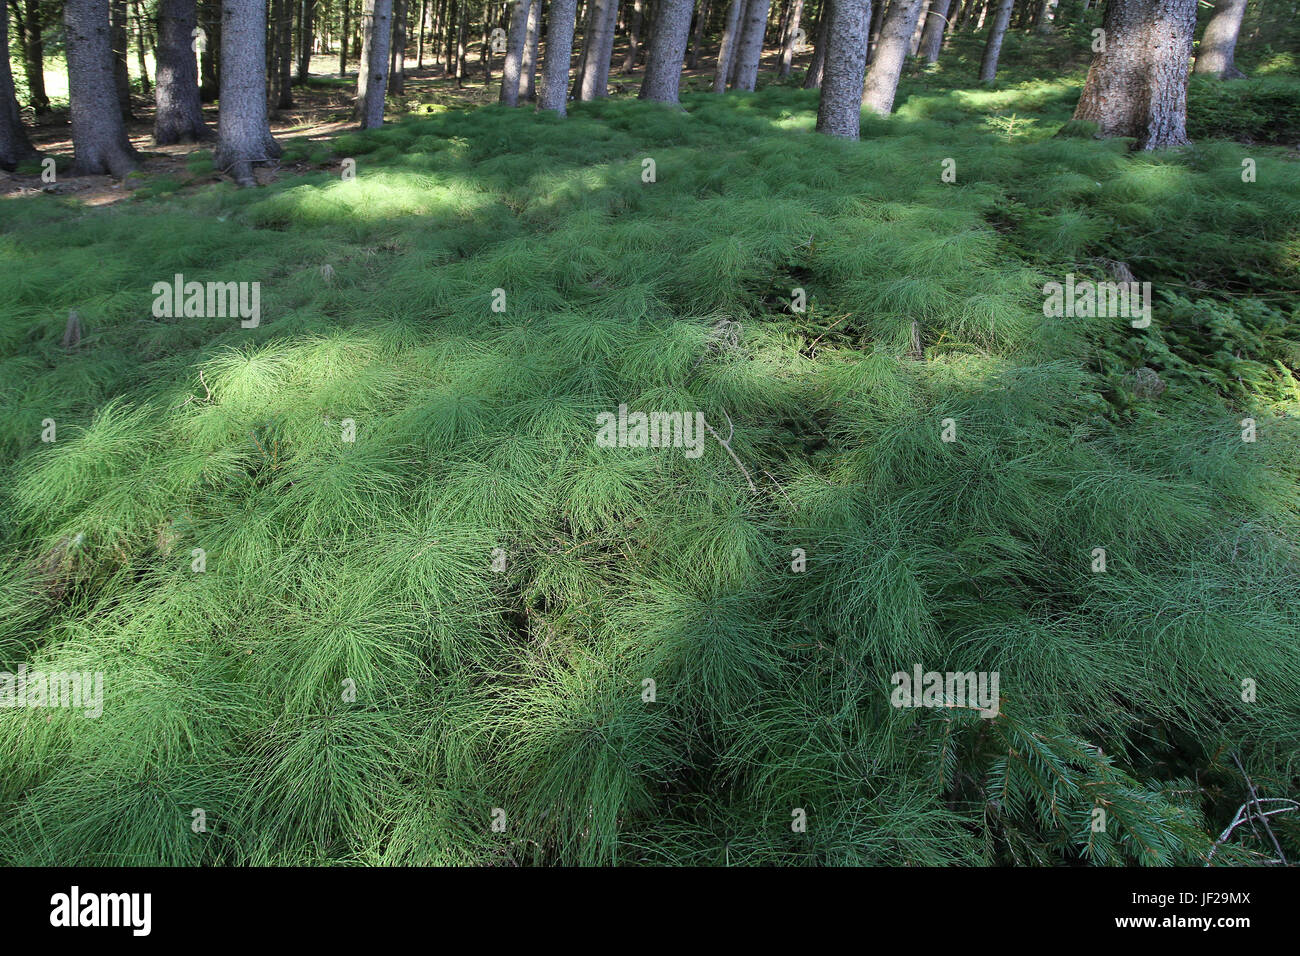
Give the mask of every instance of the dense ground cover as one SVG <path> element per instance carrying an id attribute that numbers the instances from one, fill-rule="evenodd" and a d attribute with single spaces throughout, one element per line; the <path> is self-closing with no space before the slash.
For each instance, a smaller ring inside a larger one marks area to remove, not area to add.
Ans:
<path id="1" fill-rule="evenodd" d="M 1300 566 L 1297 562 L 1300 165 L 1282 148 L 1206 138 L 1175 154 L 1128 156 L 1124 143 L 1061 135 L 1081 79 L 1012 80 L 988 91 L 958 79 L 969 60 L 955 54 L 945 76 L 906 79 L 895 117 L 865 120 L 858 144 L 812 135 L 817 93 L 773 84 L 754 94 L 686 94 L 681 112 L 622 98 L 574 105 L 569 119 L 494 107 L 438 112 L 332 140 L 334 159 L 355 159 L 355 180 L 333 167 L 257 190 L 150 183 L 131 201 L 101 210 L 40 196 L 0 206 L 0 667 L 104 672 L 104 711 L 0 710 L 0 861 L 7 863 L 753 863 L 1200 862 L 1245 796 L 1244 771 L 1263 797 L 1294 797 L 1300 779 Z M 1155 289 L 1154 323 L 1044 317 L 1044 282 L 1112 275 L 1120 262 Z M 702 412 L 736 456 L 710 435 L 701 454 L 597 446 L 596 415 L 618 408 Z M 999 672 L 999 716 L 890 707 L 891 673 L 923 669 Z M 153 285 L 185 279 L 261 282 L 261 322 L 153 317 Z M 1215 862 L 1273 855 L 1264 838 L 1237 833 Z M 1300 830 L 1283 815 L 1274 828 L 1294 858 Z M 1246 123 L 1195 107 L 1188 125 Z M 60 344 L 70 309 L 82 318 L 79 344 Z M 1258 87 L 1295 91 L 1285 74 Z"/>

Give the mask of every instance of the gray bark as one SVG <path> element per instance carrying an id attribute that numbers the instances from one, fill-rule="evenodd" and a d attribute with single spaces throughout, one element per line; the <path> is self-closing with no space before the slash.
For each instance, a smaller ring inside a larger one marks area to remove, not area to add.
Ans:
<path id="1" fill-rule="evenodd" d="M 310 62 L 313 50 L 315 5 L 315 0 L 301 0 L 301 20 L 299 42 L 299 53 L 297 69 L 297 79 L 301 84 L 307 80 L 310 70 Z"/>
<path id="2" fill-rule="evenodd" d="M 138 167 L 139 157 L 127 137 L 114 78 L 107 0 L 66 0 L 64 11 L 72 136 L 74 148 L 74 174 L 81 175 L 108 173 L 120 178 Z"/>
<path id="3" fill-rule="evenodd" d="M 924 0 L 894 0 L 882 24 L 880 40 L 866 78 L 862 104 L 880 115 L 887 116 L 892 110 L 899 80 L 914 30 Z"/>
<path id="4" fill-rule="evenodd" d="M 217 145 L 214 151 L 214 161 L 218 169 L 229 172 L 239 185 L 253 185 L 252 166 L 271 162 L 281 154 L 281 148 L 270 134 L 267 110 L 266 83 L 266 0 L 223 0 L 222 11 L 220 102 Z"/>
<path id="5" fill-rule="evenodd" d="M 36 155 L 21 122 L 21 113 L 16 98 L 9 57 L 8 45 L 0 53 L 0 169 L 13 170 L 17 164 Z M 8 7 L 0 3 L 0 37 L 8 38 Z"/>
<path id="6" fill-rule="evenodd" d="M 531 5 L 530 0 L 512 0 L 513 4 L 507 35 L 507 45 L 502 70 L 502 79 L 499 100 L 502 104 L 513 107 L 518 105 L 521 67 L 526 40 L 528 18 Z"/>
<path id="7" fill-rule="evenodd" d="M 113 62 L 113 73 L 120 107 L 124 117 L 130 118 L 132 114 L 130 97 L 131 91 L 127 57 L 128 53 L 127 14 L 126 0 L 110 0 L 110 34 Z"/>
<path id="8" fill-rule="evenodd" d="M 763 48 L 763 43 L 770 4 L 770 0 L 750 0 L 746 10 L 739 43 L 736 52 L 736 73 L 733 89 L 751 91 L 755 89 Z"/>
<path id="9" fill-rule="evenodd" d="M 924 23 L 928 16 L 928 12 L 931 6 L 931 0 L 923 0 L 923 4 L 910 40 L 908 48 L 908 55 L 912 56 L 916 56 L 919 51 L 920 44 L 922 36 Z"/>
<path id="10" fill-rule="evenodd" d="M 405 75 L 404 68 L 407 37 L 407 25 L 408 5 L 407 0 L 393 0 L 392 21 L 392 33 L 389 54 L 390 58 L 389 75 L 386 94 L 400 95 L 404 93 L 404 83 Z"/>
<path id="11" fill-rule="evenodd" d="M 521 70 L 519 88 L 519 99 L 526 101 L 532 101 L 536 98 L 535 87 L 540 28 L 542 0 L 531 0 L 526 29 L 526 40 L 521 62 Z"/>
<path id="12" fill-rule="evenodd" d="M 567 111 L 568 78 L 571 60 L 577 8 L 577 0 L 552 0 L 549 11 L 546 45 L 542 73 L 542 80 L 538 103 L 539 110 L 551 110 L 564 117 Z"/>
<path id="13" fill-rule="evenodd" d="M 588 49 L 588 57 L 583 74 L 579 99 L 585 101 L 606 97 L 608 93 L 608 83 L 619 0 L 595 0 L 592 24 L 593 30 Z"/>
<path id="14" fill-rule="evenodd" d="M 677 103 L 683 62 L 690 31 L 694 0 L 658 0 L 647 55 L 645 73 L 638 98 L 661 103 Z"/>
<path id="15" fill-rule="evenodd" d="M 1212 75 L 1222 79 L 1236 79 L 1246 76 L 1235 66 L 1235 48 L 1248 0 L 1217 0 L 1214 13 L 1204 31 L 1195 61 L 1194 73 Z"/>
<path id="16" fill-rule="evenodd" d="M 628 47 L 624 61 L 620 71 L 625 74 L 634 71 L 638 53 L 639 43 L 644 17 L 644 0 L 635 0 L 632 19 L 627 32 L 628 40 Z"/>
<path id="17" fill-rule="evenodd" d="M 948 26 L 948 16 L 950 11 L 952 0 L 933 0 L 926 21 L 919 52 L 930 65 L 936 63 L 939 57 L 945 32 Z"/>
<path id="18" fill-rule="evenodd" d="M 390 60 L 391 21 L 393 0 L 365 0 L 362 22 L 362 52 L 358 72 L 357 117 L 363 130 L 382 126 Z"/>
<path id="19" fill-rule="evenodd" d="M 829 25 L 833 8 L 833 0 L 823 0 L 823 5 L 819 20 L 817 36 L 815 42 L 814 54 L 809 66 L 803 85 L 805 89 L 819 89 L 823 79 L 827 46 L 829 42 Z M 883 4 L 885 0 L 878 0 Z"/>
<path id="20" fill-rule="evenodd" d="M 784 78 L 790 75 L 793 61 L 796 36 L 800 26 L 804 4 L 804 0 L 795 0 L 786 28 L 781 60 L 778 72 L 779 77 Z"/>
<path id="21" fill-rule="evenodd" d="M 713 85 L 713 91 L 719 93 L 725 91 L 731 69 L 736 57 L 742 14 L 747 4 L 746 0 L 732 0 L 727 12 Z"/>
<path id="22" fill-rule="evenodd" d="M 686 63 L 688 69 L 693 70 L 697 68 L 700 53 L 700 49 L 704 39 L 704 33 L 708 22 L 711 4 L 711 0 L 702 0 L 701 6 L 694 25 L 690 47 Z"/>
<path id="23" fill-rule="evenodd" d="M 1101 137 L 1134 137 L 1138 149 L 1149 150 L 1186 144 L 1186 96 L 1197 0 L 1112 0 L 1107 4 L 1102 24 L 1107 40 L 1104 52 L 1095 54 L 1073 119 L 1096 123 Z"/>
<path id="24" fill-rule="evenodd" d="M 1012 16 L 1015 0 L 1000 0 L 989 34 L 982 57 L 979 78 L 982 83 L 991 83 L 995 80 L 1001 47 Z"/>
<path id="25" fill-rule="evenodd" d="M 871 0 L 836 0 L 829 11 L 827 42 L 816 129 L 826 135 L 855 140 L 859 137 L 867 49 L 871 16 Z"/>
<path id="26" fill-rule="evenodd" d="M 156 67 L 154 142 L 159 145 L 189 142 L 210 138 L 212 134 L 203 119 L 192 35 L 197 21 L 196 0 L 160 0 L 158 11 L 158 37 Z"/>

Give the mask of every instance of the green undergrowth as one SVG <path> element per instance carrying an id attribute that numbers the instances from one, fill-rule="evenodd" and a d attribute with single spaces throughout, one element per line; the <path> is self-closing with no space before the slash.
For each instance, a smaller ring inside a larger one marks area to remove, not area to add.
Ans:
<path id="1" fill-rule="evenodd" d="M 1300 170 L 1282 151 L 1211 140 L 1176 154 L 1129 157 L 1123 144 L 1060 136 L 1069 84 L 1019 82 L 991 90 L 909 91 L 891 120 L 866 120 L 860 144 L 813 135 L 816 93 L 774 86 L 748 96 L 687 95 L 681 112 L 625 99 L 574 107 L 568 119 L 488 106 L 335 137 L 334 167 L 251 191 L 214 184 L 92 210 L 48 196 L 0 206 L 0 668 L 103 672 L 103 716 L 62 709 L 0 709 L 0 862 L 104 864 L 497 863 L 1171 864 L 1200 862 L 1247 794 L 1238 759 L 1262 797 L 1296 795 L 1300 725 L 1296 299 Z M 1108 277 L 1119 261 L 1154 288 L 1154 323 L 1044 317 L 1044 282 Z M 890 707 L 891 673 L 925 670 L 999 673 L 999 714 Z M 705 414 L 704 451 L 598 447 L 595 416 L 618 407 Z M 244 330 L 234 318 L 154 318 L 152 285 L 185 280 L 260 283 L 261 325 Z M 1219 864 L 1273 855 L 1267 840 L 1239 832 L 1213 856 Z M 1283 814 L 1274 827 L 1293 857 L 1300 835 Z M 60 345 L 70 310 L 81 319 L 78 345 Z"/>

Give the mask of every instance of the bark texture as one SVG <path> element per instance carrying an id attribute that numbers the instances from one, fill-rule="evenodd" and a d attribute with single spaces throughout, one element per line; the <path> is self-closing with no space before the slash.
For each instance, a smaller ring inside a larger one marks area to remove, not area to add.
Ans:
<path id="1" fill-rule="evenodd" d="M 1103 18 L 1106 40 L 1105 50 L 1095 54 L 1073 119 L 1095 123 L 1102 137 L 1135 137 L 1137 149 L 1149 150 L 1186 144 L 1186 96 L 1197 0 L 1109 0 Z"/>
<path id="2" fill-rule="evenodd" d="M 736 52 L 734 89 L 750 91 L 755 90 L 763 48 L 763 43 L 770 4 L 770 0 L 749 0 L 745 13 Z"/>
<path id="3" fill-rule="evenodd" d="M 823 0 L 823 8 L 820 15 L 814 53 L 803 84 L 804 89 L 819 89 L 823 79 L 827 46 L 829 42 L 829 25 L 833 9 L 833 0 Z M 881 5 L 887 0 L 880 0 Z"/>
<path id="4" fill-rule="evenodd" d="M 362 52 L 358 72 L 357 117 L 362 129 L 382 127 L 388 77 L 392 11 L 393 0 L 366 0 L 362 20 Z"/>
<path id="5" fill-rule="evenodd" d="M 634 71 L 639 50 L 639 46 L 644 16 L 644 0 L 635 0 L 632 18 L 627 33 L 628 45 L 625 57 L 620 72 L 625 74 Z"/>
<path id="6" fill-rule="evenodd" d="M 578 0 L 552 0 L 549 8 L 548 25 L 538 109 L 556 112 L 563 117 L 567 111 L 568 77 L 571 59 Z"/>
<path id="7" fill-rule="evenodd" d="M 783 78 L 789 76 L 792 68 L 797 35 L 800 28 L 804 4 L 804 0 L 795 0 L 786 27 L 778 76 Z"/>
<path id="8" fill-rule="evenodd" d="M 583 73 L 579 99 L 585 101 L 606 97 L 608 93 L 608 83 L 619 0 L 593 0 L 592 34 L 588 48 L 588 54 Z"/>
<path id="9" fill-rule="evenodd" d="M 526 42 L 527 24 L 531 0 L 513 0 L 507 36 L 507 45 L 502 70 L 502 80 L 499 98 L 500 103 L 512 107 L 518 105 L 520 77 L 524 50 Z"/>
<path id="10" fill-rule="evenodd" d="M 1000 0 L 981 60 L 979 79 L 984 83 L 992 83 L 995 79 L 1002 44 L 1012 16 L 1015 0 Z"/>
<path id="11" fill-rule="evenodd" d="M 930 65 L 936 63 L 939 57 L 945 33 L 948 27 L 948 21 L 952 0 L 934 0 L 927 16 L 919 53 Z"/>
<path id="12" fill-rule="evenodd" d="M 197 21 L 196 0 L 159 0 L 156 70 L 154 142 L 159 145 L 198 141 L 213 135 L 204 122 L 201 106 L 197 66 L 192 37 Z"/>
<path id="13" fill-rule="evenodd" d="M 880 115 L 889 115 L 892 109 L 901 73 L 923 4 L 923 0 L 893 0 L 882 24 L 880 40 L 866 78 L 862 104 Z"/>
<path id="14" fill-rule="evenodd" d="M 871 0 L 836 0 L 830 11 L 825 59 L 816 129 L 826 135 L 855 140 L 859 138 L 867 47 L 871 17 Z"/>
<path id="15" fill-rule="evenodd" d="M 36 155 L 22 126 L 20 110 L 16 98 L 7 45 L 0 53 L 0 169 L 13 170 L 17 164 Z M 0 37 L 8 37 L 8 8 L 0 3 Z"/>
<path id="16" fill-rule="evenodd" d="M 1212 75 L 1222 79 L 1244 78 L 1245 74 L 1235 66 L 1235 49 L 1247 5 L 1247 0 L 1217 0 L 1213 14 L 1203 34 L 1194 65 L 1194 73 Z"/>
<path id="17" fill-rule="evenodd" d="M 526 40 L 521 63 L 521 71 L 519 87 L 519 99 L 532 102 L 536 97 L 535 88 L 540 30 L 542 0 L 531 0 L 527 22 Z"/>
<path id="18" fill-rule="evenodd" d="M 725 91 L 735 57 L 741 20 L 747 0 L 732 0 L 728 8 L 722 36 L 712 91 L 720 93 Z"/>
<path id="19" fill-rule="evenodd" d="M 648 47 L 645 73 L 638 98 L 663 103 L 677 103 L 683 63 L 689 36 L 695 0 L 658 0 Z"/>
<path id="20" fill-rule="evenodd" d="M 227 172 L 241 185 L 254 185 L 252 167 L 271 162 L 281 154 L 281 148 L 270 134 L 267 108 L 266 85 L 266 0 L 223 0 L 222 9 L 220 103 L 217 144 L 213 154 L 217 168 Z"/>
<path id="21" fill-rule="evenodd" d="M 74 174 L 81 175 L 107 173 L 120 178 L 137 168 L 140 159 L 127 137 L 113 71 L 113 61 L 107 0 L 66 0 L 64 11 L 72 136 L 74 148 Z"/>

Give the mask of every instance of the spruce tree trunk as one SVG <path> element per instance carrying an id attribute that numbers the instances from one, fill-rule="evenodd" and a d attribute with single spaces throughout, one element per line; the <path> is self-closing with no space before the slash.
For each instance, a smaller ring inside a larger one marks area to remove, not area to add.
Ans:
<path id="1" fill-rule="evenodd" d="M 873 60 L 880 36 L 883 20 L 890 6 L 890 0 L 882 0 L 875 4 L 872 13 L 872 19 L 868 46 L 867 63 L 870 64 Z"/>
<path id="2" fill-rule="evenodd" d="M 19 17 L 18 23 L 23 54 L 24 71 L 29 93 L 29 104 L 37 113 L 48 112 L 50 105 L 44 82 L 43 67 L 43 30 L 44 20 L 40 0 L 27 0 L 24 7 L 14 3 L 15 15 Z"/>
<path id="3" fill-rule="evenodd" d="M 732 66 L 735 60 L 744 9 L 747 5 L 747 0 L 731 0 L 726 16 L 713 85 L 713 92 L 720 93 L 725 91 Z"/>
<path id="4" fill-rule="evenodd" d="M 202 102 L 212 102 L 218 99 L 219 92 L 221 17 L 221 7 L 220 0 L 199 0 L 198 7 L 199 25 L 204 31 L 204 44 L 200 52 L 200 97 Z"/>
<path id="5" fill-rule="evenodd" d="M 677 104 L 684 57 L 689 37 L 695 0 L 658 0 L 647 52 L 645 75 L 639 92 L 640 99 L 664 103 Z"/>
<path id="6" fill-rule="evenodd" d="M 281 154 L 281 148 L 270 133 L 267 109 L 266 82 L 266 0 L 223 0 L 221 32 L 221 79 L 218 139 L 213 158 L 217 168 L 227 172 L 241 185 L 254 185 L 253 166 L 271 162 Z"/>
<path id="7" fill-rule="evenodd" d="M 350 29 L 350 14 L 351 0 L 341 0 L 343 18 L 340 42 L 339 76 L 342 77 L 346 75 Z"/>
<path id="8" fill-rule="evenodd" d="M 542 70 L 542 79 L 537 109 L 553 111 L 564 117 L 567 111 L 568 80 L 575 27 L 577 0 L 550 0 L 545 52 Z"/>
<path id="9" fill-rule="evenodd" d="M 147 34 L 139 0 L 133 0 L 132 5 L 133 16 L 136 24 L 136 36 L 137 44 L 136 48 L 138 69 L 140 74 L 141 89 L 146 96 L 151 92 L 151 84 L 147 69 L 145 54 L 147 43 Z"/>
<path id="10" fill-rule="evenodd" d="M 871 0 L 837 0 L 829 10 L 827 43 L 816 127 L 817 131 L 832 136 L 855 140 L 859 138 L 867 48 L 871 17 Z"/>
<path id="11" fill-rule="evenodd" d="M 21 113 L 16 97 L 9 56 L 9 50 L 7 45 L 0 52 L 0 169 L 13 170 L 18 163 L 37 156 L 32 146 L 21 123 Z M 0 37 L 8 38 L 8 6 L 0 3 Z"/>
<path id="12" fill-rule="evenodd" d="M 880 41 L 866 78 L 862 104 L 883 117 L 889 115 L 892 110 L 901 73 L 921 9 L 923 0 L 894 0 L 882 24 Z"/>
<path id="13" fill-rule="evenodd" d="M 916 22 L 908 47 L 908 56 L 916 56 L 919 50 L 924 24 L 931 6 L 931 0 L 924 0 Z"/>
<path id="14" fill-rule="evenodd" d="M 192 35 L 197 23 L 196 0 L 158 0 L 158 42 L 156 58 L 155 114 L 154 141 L 159 145 L 198 141 L 212 136 L 203 119 Z"/>
<path id="15" fill-rule="evenodd" d="M 580 100 L 587 101 L 606 97 L 608 93 L 608 81 L 618 6 L 618 0 L 596 0 L 593 4 L 593 33 L 588 49 L 588 57 L 583 73 Z"/>
<path id="16" fill-rule="evenodd" d="M 392 12 L 393 0 L 366 0 L 362 16 L 362 36 L 361 59 L 358 71 L 357 118 L 363 130 L 382 126 L 388 78 Z"/>
<path id="17" fill-rule="evenodd" d="M 770 4 L 770 0 L 749 0 L 736 52 L 736 73 L 733 89 L 752 91 L 755 89 L 763 50 L 763 43 Z"/>
<path id="18" fill-rule="evenodd" d="M 1235 48 L 1247 5 L 1247 0 L 1217 0 L 1212 16 L 1204 31 L 1194 64 L 1194 72 L 1216 76 L 1221 79 L 1237 79 L 1246 76 L 1235 66 Z"/>
<path id="19" fill-rule="evenodd" d="M 112 47 L 112 67 L 119 104 L 123 117 L 127 119 L 132 119 L 131 90 L 128 66 L 128 50 L 127 9 L 126 0 L 110 0 L 110 35 Z"/>
<path id="20" fill-rule="evenodd" d="M 699 14 L 696 18 L 692 33 L 692 38 L 686 63 L 686 67 L 691 70 L 697 69 L 702 44 L 711 8 L 711 0 L 702 0 Z"/>
<path id="21" fill-rule="evenodd" d="M 930 64 L 936 63 L 939 57 L 945 33 L 948 26 L 948 16 L 952 0 L 934 0 L 930 8 L 921 42 L 919 53 Z"/>
<path id="22" fill-rule="evenodd" d="M 66 0 L 64 10 L 72 137 L 75 157 L 73 169 L 75 175 L 91 175 L 105 173 L 121 178 L 139 166 L 139 157 L 127 137 L 114 76 L 108 0 Z"/>
<path id="23" fill-rule="evenodd" d="M 539 43 L 542 0 L 531 0 L 527 22 L 526 40 L 522 58 L 519 88 L 519 100 L 532 101 L 536 99 L 535 87 L 537 68 L 537 59 Z"/>
<path id="24" fill-rule="evenodd" d="M 632 18 L 628 31 L 628 48 L 620 72 L 624 74 L 634 71 L 638 52 L 639 41 L 643 22 L 643 12 L 644 0 L 635 0 Z"/>
<path id="25" fill-rule="evenodd" d="M 778 72 L 780 78 L 788 77 L 791 73 L 797 32 L 800 26 L 804 4 L 804 0 L 795 0 L 785 31 L 782 55 Z"/>
<path id="26" fill-rule="evenodd" d="M 995 81 L 1001 47 L 1012 16 L 1015 0 L 1000 0 L 988 37 L 982 57 L 979 78 L 982 83 L 991 83 Z"/>
<path id="27" fill-rule="evenodd" d="M 1104 14 L 1105 50 L 1095 54 L 1073 119 L 1096 123 L 1101 137 L 1135 137 L 1137 149 L 1149 150 L 1186 144 L 1186 96 L 1197 0 L 1110 0 Z"/>
<path id="28" fill-rule="evenodd" d="M 418 26 L 416 33 L 417 47 L 417 71 L 422 71 L 424 57 L 426 32 L 428 15 L 428 0 L 420 0 Z"/>
<path id="29" fill-rule="evenodd" d="M 399 95 L 404 94 L 404 60 L 407 32 L 406 26 L 407 10 L 407 0 L 393 0 L 392 25 L 392 33 L 390 51 L 390 68 L 387 92 Z"/>
<path id="30" fill-rule="evenodd" d="M 813 57 L 810 63 L 803 85 L 805 89 L 819 89 L 823 80 L 827 46 L 829 42 L 829 25 L 833 11 L 833 0 L 823 0 L 822 10 L 820 15 Z M 883 4 L 887 0 L 878 0 L 878 5 Z"/>
<path id="31" fill-rule="evenodd" d="M 299 52 L 297 70 L 297 82 L 305 83 L 309 74 L 314 42 L 314 34 L 315 0 L 302 0 L 299 42 Z"/>
<path id="32" fill-rule="evenodd" d="M 455 76 L 457 89 L 463 87 L 466 71 L 466 37 L 469 13 L 467 0 L 462 0 L 458 5 L 458 20 L 456 32 L 456 61 Z"/>
<path id="33" fill-rule="evenodd" d="M 512 0 L 513 4 L 507 36 L 507 47 L 502 69 L 502 81 L 499 100 L 502 104 L 513 107 L 518 105 L 520 80 L 524 49 L 526 44 L 527 22 L 531 5 L 529 0 Z"/>
<path id="34" fill-rule="evenodd" d="M 585 18 L 580 11 L 579 16 L 583 24 L 582 40 L 577 67 L 574 75 L 570 98 L 579 99 L 583 84 L 590 55 L 594 29 L 594 21 L 596 10 L 595 3 L 589 0 L 585 4 Z"/>

